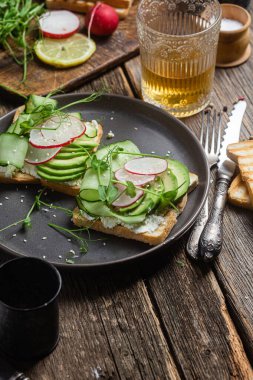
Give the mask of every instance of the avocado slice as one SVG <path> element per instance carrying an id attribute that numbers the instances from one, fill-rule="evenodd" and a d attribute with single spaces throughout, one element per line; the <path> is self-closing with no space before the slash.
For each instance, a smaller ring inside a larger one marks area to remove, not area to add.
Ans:
<path id="1" fill-rule="evenodd" d="M 87 159 L 87 158 L 86 154 L 85 157 L 83 154 L 83 156 L 71 158 L 72 159 L 57 159 L 55 158 L 46 163 L 42 165 L 41 166 L 41 167 L 45 167 L 45 166 L 56 169 L 71 169 L 79 167 L 84 168 L 86 167 L 85 163 Z"/>
<path id="2" fill-rule="evenodd" d="M 68 175 L 74 175 L 80 173 L 84 173 L 84 169 L 83 168 L 79 168 L 63 169 L 54 169 L 44 166 L 38 166 L 38 170 L 41 170 L 39 171 L 49 175 L 58 176 L 60 177 Z"/>
<path id="3" fill-rule="evenodd" d="M 188 169 L 184 164 L 176 160 L 168 159 L 167 158 L 168 165 L 168 169 L 170 169 L 176 178 L 177 180 L 177 184 L 178 188 L 176 198 L 173 200 L 175 201 L 182 197 L 187 192 L 190 182 L 189 170 Z"/>
<path id="4" fill-rule="evenodd" d="M 78 174 L 62 176 L 58 176 L 47 174 L 46 173 L 42 171 L 38 168 L 37 170 L 37 174 L 42 178 L 49 181 L 56 182 L 62 182 L 71 181 L 79 178 L 82 176 L 82 172 Z"/>
<path id="5" fill-rule="evenodd" d="M 55 157 L 55 159 L 68 159 L 78 157 L 80 157 L 84 155 L 83 152 L 64 152 L 60 151 L 60 153 L 58 153 Z"/>

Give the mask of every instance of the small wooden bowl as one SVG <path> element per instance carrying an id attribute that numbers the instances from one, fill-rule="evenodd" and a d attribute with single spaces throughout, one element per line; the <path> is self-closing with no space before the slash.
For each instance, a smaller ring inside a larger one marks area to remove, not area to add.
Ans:
<path id="1" fill-rule="evenodd" d="M 251 52 L 251 48 L 249 43 L 250 39 L 250 32 L 249 28 L 251 23 L 251 17 L 249 13 L 243 8 L 239 6 L 232 4 L 222 4 L 222 18 L 237 20 L 243 24 L 242 28 L 232 31 L 220 31 L 219 38 L 217 56 L 216 62 L 216 66 L 221 67 L 231 67 L 239 65 L 245 62 L 250 56 Z"/>

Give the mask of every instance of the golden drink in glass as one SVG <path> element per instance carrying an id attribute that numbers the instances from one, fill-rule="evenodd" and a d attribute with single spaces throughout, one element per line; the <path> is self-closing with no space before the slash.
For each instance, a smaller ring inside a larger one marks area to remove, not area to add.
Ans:
<path id="1" fill-rule="evenodd" d="M 140 45 L 142 72 L 142 95 L 144 100 L 163 108 L 178 117 L 185 117 L 196 113 L 206 107 L 210 100 L 214 74 L 218 39 L 220 27 L 221 15 L 220 5 L 217 0 L 142 0 L 138 9 L 137 23 Z"/>

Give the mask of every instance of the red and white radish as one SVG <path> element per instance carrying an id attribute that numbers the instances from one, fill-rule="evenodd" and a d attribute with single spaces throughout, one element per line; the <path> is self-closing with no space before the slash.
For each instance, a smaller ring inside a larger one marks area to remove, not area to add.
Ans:
<path id="1" fill-rule="evenodd" d="M 27 154 L 25 160 L 28 163 L 33 165 L 37 165 L 45 163 L 49 161 L 55 157 L 59 151 L 60 151 L 61 147 L 55 148 L 43 149 L 34 147 L 29 143 Z"/>
<path id="2" fill-rule="evenodd" d="M 106 36 L 110 35 L 115 31 L 117 27 L 119 22 L 119 18 L 114 8 L 106 4 L 101 3 L 97 3 L 86 15 L 85 20 L 85 25 L 88 30 L 88 35 L 93 34 L 97 36 Z"/>
<path id="3" fill-rule="evenodd" d="M 80 23 L 79 19 L 74 13 L 64 10 L 57 10 L 55 11 L 50 11 L 45 13 L 39 20 L 40 28 L 44 36 L 47 37 L 57 39 L 66 38 L 72 35 L 79 29 Z"/>
<path id="4" fill-rule="evenodd" d="M 77 118 L 68 114 L 67 116 L 54 116 L 47 120 L 40 126 L 35 129 L 31 129 L 29 142 L 35 147 L 43 149 L 51 148 L 55 148 L 70 144 L 72 142 L 76 139 L 84 134 L 86 129 L 85 125 Z"/>
<path id="5" fill-rule="evenodd" d="M 139 186 L 141 186 L 146 184 L 154 180 L 155 179 L 155 175 L 145 175 L 133 174 L 129 172 L 123 168 L 119 169 L 115 172 L 115 178 L 119 181 L 131 181 L 134 185 Z"/>
<path id="6" fill-rule="evenodd" d="M 116 186 L 120 193 L 122 193 L 112 204 L 113 206 L 122 208 L 125 207 L 132 205 L 134 203 L 143 196 L 144 192 L 142 190 L 138 189 L 136 189 L 136 195 L 133 197 L 131 197 L 125 193 L 126 186 L 125 186 L 121 184 L 117 184 L 114 186 Z"/>
<path id="7" fill-rule="evenodd" d="M 159 174 L 163 172 L 167 169 L 168 165 L 166 160 L 164 159 L 153 157 L 140 157 L 142 158 L 137 158 L 127 162 L 125 165 L 125 168 L 128 172 L 139 175 L 155 175 Z"/>

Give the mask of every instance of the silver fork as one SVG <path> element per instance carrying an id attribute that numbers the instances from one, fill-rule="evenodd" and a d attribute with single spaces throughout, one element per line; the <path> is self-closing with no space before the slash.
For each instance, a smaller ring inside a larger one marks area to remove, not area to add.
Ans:
<path id="1" fill-rule="evenodd" d="M 215 110 L 213 112 L 209 109 L 202 112 L 202 116 L 201 131 L 200 141 L 205 151 L 210 169 L 215 166 L 218 160 L 218 156 L 220 149 L 221 137 L 221 133 L 222 113 Z M 188 254 L 193 260 L 198 260 L 198 245 L 200 236 L 207 221 L 208 217 L 208 199 L 207 199 L 196 221 L 188 240 L 186 248 Z M 209 145 L 210 135 L 211 137 L 211 146 L 209 149 Z M 216 137 L 216 129 L 218 129 L 217 138 Z"/>

